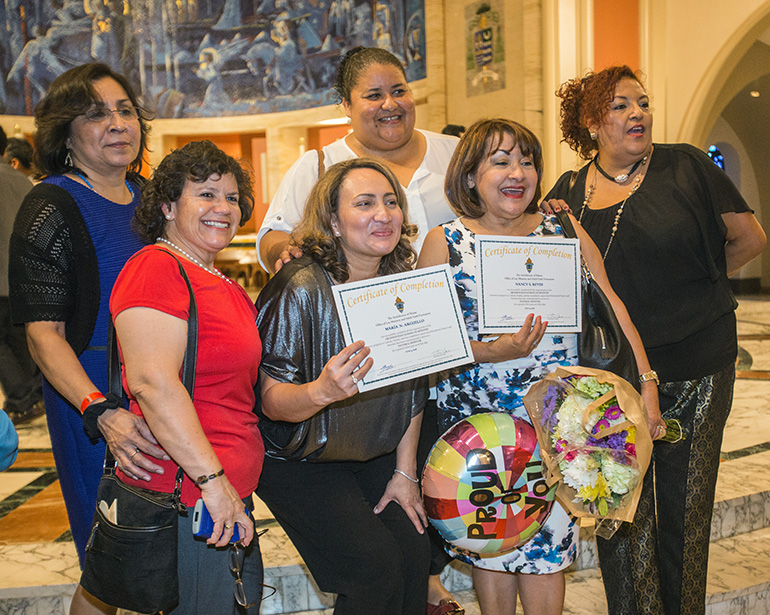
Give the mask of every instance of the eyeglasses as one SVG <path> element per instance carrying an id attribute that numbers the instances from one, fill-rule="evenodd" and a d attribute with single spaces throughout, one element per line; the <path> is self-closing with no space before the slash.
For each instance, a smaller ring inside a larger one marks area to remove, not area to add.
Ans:
<path id="1" fill-rule="evenodd" d="M 261 602 L 253 602 L 249 603 L 247 599 L 244 586 L 241 577 L 241 570 L 243 558 L 241 553 L 240 543 L 233 543 L 229 552 L 230 560 L 230 569 L 235 574 L 236 578 L 233 588 L 233 593 L 236 601 L 243 609 L 248 609 L 259 604 Z M 276 588 L 265 584 L 259 584 L 264 588 L 272 590 L 268 595 L 263 595 L 261 600 L 265 600 L 277 592 Z M 255 539 L 259 537 L 267 532 L 267 528 L 256 533 Z"/>
<path id="2" fill-rule="evenodd" d="M 111 119 L 113 114 L 117 113 L 118 117 L 125 122 L 137 120 L 139 116 L 139 110 L 133 106 L 126 106 L 115 109 L 109 109 L 105 107 L 97 106 L 89 109 L 84 113 L 87 120 L 96 123 L 100 123 L 105 122 Z"/>

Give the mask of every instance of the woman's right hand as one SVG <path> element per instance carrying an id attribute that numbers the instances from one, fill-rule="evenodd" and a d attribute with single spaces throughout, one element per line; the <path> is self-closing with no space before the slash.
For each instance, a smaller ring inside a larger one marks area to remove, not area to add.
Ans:
<path id="1" fill-rule="evenodd" d="M 225 474 L 209 481 L 201 486 L 201 494 L 214 523 L 212 533 L 206 542 L 217 547 L 227 546 L 234 532 L 234 525 L 238 523 L 240 540 L 244 546 L 248 546 L 254 537 L 254 524 L 251 518 L 245 511 L 244 503 Z"/>
<path id="2" fill-rule="evenodd" d="M 373 365 L 373 359 L 369 357 L 370 349 L 365 346 L 364 342 L 359 340 L 347 346 L 337 354 L 331 357 L 324 367 L 319 377 L 311 383 L 311 397 L 317 405 L 324 407 L 332 403 L 346 399 L 358 393 L 357 382 L 365 377 Z"/>
<path id="3" fill-rule="evenodd" d="M 159 447 L 157 442 L 144 419 L 124 409 L 107 410 L 101 414 L 97 420 L 98 426 L 119 465 L 121 470 L 133 479 L 151 481 L 150 473 L 163 474 L 163 468 L 151 461 L 146 455 L 159 459 L 169 460 L 170 458 L 163 449 Z"/>
<path id="4" fill-rule="evenodd" d="M 525 357 L 533 352 L 544 336 L 547 326 L 547 321 L 543 322 L 540 316 L 535 317 L 534 314 L 529 314 L 520 330 L 515 333 L 503 334 L 491 342 L 483 342 L 471 341 L 471 346 L 476 363 L 497 363 Z"/>
<path id="5" fill-rule="evenodd" d="M 303 255 L 302 250 L 297 246 L 290 243 L 281 251 L 279 258 L 275 261 L 274 266 L 275 274 L 281 269 L 284 264 L 295 258 L 299 258 Z"/>

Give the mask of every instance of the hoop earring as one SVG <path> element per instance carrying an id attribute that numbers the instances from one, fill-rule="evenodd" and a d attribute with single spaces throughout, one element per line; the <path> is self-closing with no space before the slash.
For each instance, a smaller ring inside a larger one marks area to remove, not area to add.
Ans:
<path id="1" fill-rule="evenodd" d="M 71 154 L 69 149 L 67 149 L 67 153 L 64 162 L 65 166 L 72 167 L 74 166 L 72 161 Z"/>

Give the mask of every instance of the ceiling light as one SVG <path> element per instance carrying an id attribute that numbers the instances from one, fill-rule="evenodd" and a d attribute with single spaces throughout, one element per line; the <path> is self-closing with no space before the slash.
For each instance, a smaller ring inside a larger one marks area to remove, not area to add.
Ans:
<path id="1" fill-rule="evenodd" d="M 754 98 L 759 98 L 760 96 L 760 92 L 756 90 L 752 90 L 751 92 L 750 90 L 750 96 Z"/>

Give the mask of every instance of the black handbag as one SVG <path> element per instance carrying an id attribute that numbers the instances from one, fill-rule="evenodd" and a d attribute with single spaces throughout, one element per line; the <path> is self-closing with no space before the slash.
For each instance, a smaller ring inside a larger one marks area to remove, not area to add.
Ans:
<path id="1" fill-rule="evenodd" d="M 640 392 L 639 376 L 635 356 L 632 348 L 621 328 L 611 304 L 591 273 L 581 255 L 582 273 L 582 330 L 578 335 L 578 355 L 579 365 L 612 372 L 624 378 Z M 562 210 L 555 214 L 567 238 L 577 238 L 577 236 L 568 214 Z"/>
<path id="2" fill-rule="evenodd" d="M 170 494 L 152 491 L 125 484 L 115 474 L 116 462 L 108 446 L 106 450 L 104 472 L 98 488 L 97 505 L 90 537 L 86 546 L 86 557 L 80 584 L 86 591 L 106 604 L 141 613 L 157 613 L 172 608 L 178 601 L 177 550 L 178 515 L 186 512 L 186 507 L 180 500 L 181 486 L 184 474 L 180 467 L 177 471 L 174 492 Z M 190 282 L 181 264 L 177 259 L 180 271 L 187 285 L 190 297 L 187 344 L 183 365 L 183 382 L 192 399 L 195 377 L 198 329 L 197 307 Z M 110 320 L 108 346 L 108 372 L 110 395 L 123 396 L 117 343 L 113 326 Z"/>

